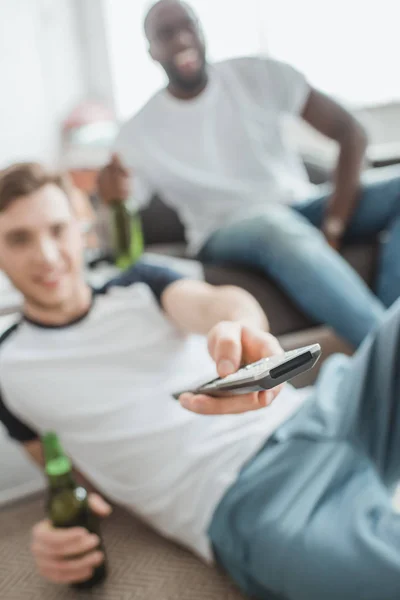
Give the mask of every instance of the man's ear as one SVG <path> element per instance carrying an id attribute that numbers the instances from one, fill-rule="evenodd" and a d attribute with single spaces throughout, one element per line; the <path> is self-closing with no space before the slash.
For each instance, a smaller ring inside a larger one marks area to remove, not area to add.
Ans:
<path id="1" fill-rule="evenodd" d="M 150 44 L 149 43 L 148 49 L 148 53 L 150 57 L 153 61 L 158 62 L 157 54 L 154 50 L 154 47 Z"/>

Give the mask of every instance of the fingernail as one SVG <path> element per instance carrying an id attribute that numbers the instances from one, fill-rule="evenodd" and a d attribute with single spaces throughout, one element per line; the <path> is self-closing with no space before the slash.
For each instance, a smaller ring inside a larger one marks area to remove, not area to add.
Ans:
<path id="1" fill-rule="evenodd" d="M 96 534 L 92 534 L 90 537 L 90 541 L 94 544 L 92 545 L 98 545 L 100 543 L 100 539 Z"/>
<path id="2" fill-rule="evenodd" d="M 95 563 L 101 564 L 104 560 L 104 554 L 101 552 L 96 552 L 93 557 Z"/>
<path id="3" fill-rule="evenodd" d="M 266 399 L 267 406 L 271 405 L 274 399 L 274 396 L 273 392 L 268 392 L 267 395 L 267 401 Z"/>
<path id="4" fill-rule="evenodd" d="M 221 376 L 225 376 L 234 373 L 235 369 L 235 368 L 234 364 L 230 361 L 224 359 L 219 362 L 218 367 L 218 371 L 220 375 Z"/>
<path id="5" fill-rule="evenodd" d="M 186 393 L 186 394 L 181 395 L 179 399 L 180 402 L 183 407 L 188 409 L 191 405 L 191 401 L 193 397 L 193 395 L 191 394 Z"/>

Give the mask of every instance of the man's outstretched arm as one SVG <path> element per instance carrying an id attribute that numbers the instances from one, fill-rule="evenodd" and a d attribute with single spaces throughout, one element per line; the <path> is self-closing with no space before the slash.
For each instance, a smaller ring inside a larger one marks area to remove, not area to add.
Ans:
<path id="1" fill-rule="evenodd" d="M 222 377 L 234 372 L 243 364 L 248 364 L 272 355 L 282 353 L 279 343 L 268 331 L 268 321 L 258 302 L 246 291 L 233 286 L 215 287 L 202 282 L 182 280 L 172 284 L 165 289 L 161 297 L 162 306 L 171 320 L 183 331 L 207 335 L 209 352 L 216 363 L 218 374 Z M 225 398 L 213 398 L 203 395 L 183 394 L 180 399 L 182 405 L 189 410 L 203 414 L 230 414 L 255 410 L 269 405 L 280 392 L 281 386 L 272 390 Z"/>
<path id="2" fill-rule="evenodd" d="M 231 321 L 237 322 L 266 331 L 270 330 L 267 317 L 259 304 L 252 295 L 243 289 L 235 286 L 213 286 L 204 282 L 183 279 L 175 282 L 166 288 L 161 297 L 161 303 L 168 316 L 180 329 L 189 333 L 195 333 L 207 335 L 213 327 L 222 321 Z"/>

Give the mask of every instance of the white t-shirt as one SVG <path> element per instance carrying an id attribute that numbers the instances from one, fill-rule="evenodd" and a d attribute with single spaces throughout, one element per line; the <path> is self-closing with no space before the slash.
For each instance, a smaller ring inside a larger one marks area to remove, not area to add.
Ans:
<path id="1" fill-rule="evenodd" d="M 285 135 L 284 121 L 288 116 L 300 114 L 309 95 L 309 86 L 303 76 L 289 65 L 274 60 L 251 57 L 225 61 L 209 67 L 209 82 L 203 93 L 193 100 L 177 100 L 166 90 L 159 91 L 142 110 L 122 127 L 115 146 L 125 164 L 132 169 L 134 195 L 139 204 L 146 203 L 155 192 L 176 209 L 185 225 L 192 252 L 196 252 L 214 231 L 229 223 L 270 209 L 272 203 L 295 203 L 308 197 L 313 191 L 301 159 L 288 142 Z"/>
<path id="2" fill-rule="evenodd" d="M 248 459 L 253 456 L 277 427 L 299 408 L 304 396 L 288 386 L 271 408 L 239 415 L 211 417 L 197 415 L 185 410 L 171 397 L 174 392 L 215 377 L 215 367 L 207 351 L 205 337 L 184 336 L 167 320 L 157 301 L 168 284 L 180 276 L 159 267 L 139 264 L 103 293 L 95 295 L 91 309 L 85 317 L 65 327 L 50 327 L 24 320 L 0 341 L 0 418 L 13 438 L 25 442 L 47 431 L 57 431 L 64 447 L 77 467 L 106 495 L 118 503 L 127 507 L 162 533 L 188 547 L 206 560 L 212 559 L 207 530 L 217 505 Z"/>

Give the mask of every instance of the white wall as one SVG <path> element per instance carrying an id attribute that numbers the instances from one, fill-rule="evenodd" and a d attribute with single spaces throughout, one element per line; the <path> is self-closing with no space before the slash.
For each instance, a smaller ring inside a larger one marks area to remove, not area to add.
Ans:
<path id="1" fill-rule="evenodd" d="M 106 39 L 106 33 L 105 14 L 102 0 L 72 0 L 75 2 L 78 24 L 78 28 L 83 56 L 84 79 L 88 94 L 93 99 L 102 102 L 112 110 L 115 106 L 115 101 L 111 68 L 110 54 L 108 50 Z M 130 0 L 133 5 L 138 0 Z"/>
<path id="2" fill-rule="evenodd" d="M 35 159 L 53 163 L 57 161 L 59 148 L 59 124 L 70 108 L 86 94 L 86 84 L 83 74 L 84 57 L 81 53 L 82 49 L 77 22 L 74 0 L 0 0 L 0 168 L 16 160 Z M 8 440 L 0 426 L 0 504 L 40 488 L 43 481 L 38 471 L 24 456 L 22 451 Z M 8 320 L 3 317 L 0 321 L 0 334 L 8 325 Z"/>
<path id="3" fill-rule="evenodd" d="M 400 99 L 400 79 L 397 75 L 400 49 L 400 38 L 398 34 L 398 0 L 376 0 L 369 2 L 365 0 L 337 0 L 333 3 L 319 0 L 259 0 L 263 23 L 263 48 L 275 56 L 292 64 L 305 74 L 312 84 L 339 99 L 350 106 L 367 106 L 392 102 Z"/>
<path id="4" fill-rule="evenodd" d="M 86 94 L 82 66 L 81 45 L 77 26 L 74 0 L 0 0 L 0 168 L 13 161 L 23 159 L 37 159 L 52 163 L 57 161 L 59 148 L 59 123 L 70 108 Z"/>

